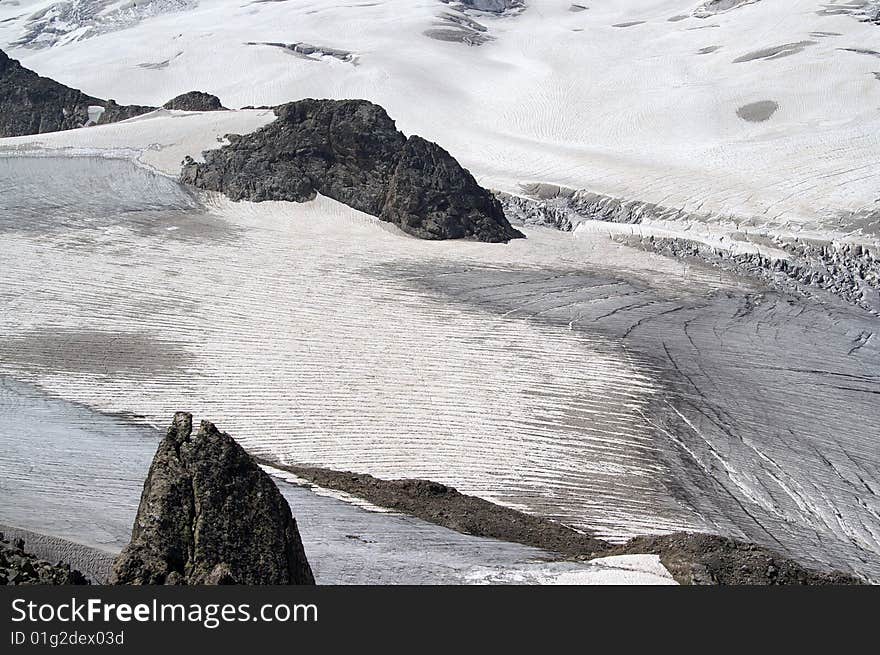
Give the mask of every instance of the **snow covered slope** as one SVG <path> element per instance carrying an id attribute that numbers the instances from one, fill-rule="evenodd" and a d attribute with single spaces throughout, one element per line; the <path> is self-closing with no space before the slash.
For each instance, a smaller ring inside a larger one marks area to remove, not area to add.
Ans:
<path id="1" fill-rule="evenodd" d="M 467 11 L 433 0 L 343 1 L 155 0 L 135 3 L 109 0 L 3 0 L 0 4 L 0 44 L 32 69 L 92 94 L 126 103 L 159 103 L 194 87 L 217 94 L 229 106 L 274 104 L 303 97 L 364 97 L 383 105 L 405 133 L 419 133 L 444 145 L 486 185 L 517 192 L 521 183 L 543 181 L 694 211 L 755 217 L 773 224 L 827 221 L 877 209 L 880 142 L 880 27 L 868 19 L 879 12 L 878 3 L 825 0 L 758 0 L 754 2 L 681 0 L 608 0 L 571 5 L 567 0 L 530 0 L 525 7 L 502 13 Z M 468 3 L 495 9 L 505 3 Z"/>

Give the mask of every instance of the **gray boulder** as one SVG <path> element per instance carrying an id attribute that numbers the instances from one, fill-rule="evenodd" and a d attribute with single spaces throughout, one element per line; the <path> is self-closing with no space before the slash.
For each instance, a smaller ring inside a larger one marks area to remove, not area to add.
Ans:
<path id="1" fill-rule="evenodd" d="M 218 150 L 204 152 L 205 163 L 185 160 L 180 180 L 200 188 L 221 192 L 234 200 L 277 200 L 301 202 L 311 200 L 317 192 L 396 225 L 418 238 L 437 239 L 468 237 L 483 241 L 498 242 L 524 236 L 510 226 L 498 201 L 443 149 L 418 137 L 405 138 L 382 107 L 363 100 L 322 100 L 306 99 L 276 107 L 277 120 L 253 133 L 244 136 L 228 135 L 229 144 Z"/>
<path id="2" fill-rule="evenodd" d="M 199 91 L 190 91 L 174 98 L 163 105 L 163 108 L 169 110 L 194 111 L 222 111 L 226 110 L 217 96 Z"/>
<path id="3" fill-rule="evenodd" d="M 229 435 L 221 432 L 211 423 L 203 421 L 197 433 L 192 437 L 192 415 L 177 413 L 153 460 L 144 488 L 129 544 L 114 562 L 111 578 L 111 584 L 234 584 L 257 585 L 282 584 L 315 584 L 290 507 L 271 479 Z"/>

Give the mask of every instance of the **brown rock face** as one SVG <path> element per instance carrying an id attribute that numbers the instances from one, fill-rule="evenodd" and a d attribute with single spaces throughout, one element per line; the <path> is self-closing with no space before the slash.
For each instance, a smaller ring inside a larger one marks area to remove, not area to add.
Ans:
<path id="1" fill-rule="evenodd" d="M 191 414 L 177 413 L 155 456 L 145 483 L 130 543 L 114 562 L 111 584 L 236 584 L 257 585 L 280 584 L 314 584 L 314 578 L 305 554 L 295 520 L 286 501 L 271 479 L 229 435 L 221 432 L 211 423 L 204 421 L 193 437 Z"/>
<path id="2" fill-rule="evenodd" d="M 319 193 L 398 226 L 404 231 L 422 239 L 470 238 L 490 242 L 502 242 L 523 236 L 509 224 L 499 202 L 440 146 L 415 136 L 406 139 L 382 107 L 363 100 L 321 100 L 307 99 L 276 107 L 277 120 L 250 135 L 229 135 L 230 145 L 204 153 L 205 162 L 185 161 L 180 180 L 200 188 L 221 192 L 234 200 L 277 200 L 301 202 L 311 200 Z"/>

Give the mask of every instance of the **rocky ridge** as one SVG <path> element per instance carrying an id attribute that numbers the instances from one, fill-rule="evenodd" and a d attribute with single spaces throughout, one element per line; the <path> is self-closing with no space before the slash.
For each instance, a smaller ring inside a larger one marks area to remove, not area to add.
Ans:
<path id="1" fill-rule="evenodd" d="M 320 487 L 338 490 L 363 499 L 375 505 L 395 510 L 464 534 L 497 539 L 554 551 L 568 556 L 583 555 L 601 555 L 610 548 L 608 544 L 589 533 L 575 530 L 567 526 L 496 504 L 478 497 L 463 494 L 450 486 L 427 480 L 416 479 L 384 480 L 370 475 L 319 468 L 280 464 L 274 461 L 264 460 L 268 465 L 287 471 Z"/>
<path id="2" fill-rule="evenodd" d="M 192 415 L 180 412 L 176 414 L 156 453 L 148 474 L 133 528 L 131 541 L 114 562 L 110 584 L 179 584 L 196 585 L 229 584 L 261 585 L 314 584 L 314 577 L 306 557 L 296 522 L 286 501 L 271 479 L 229 435 L 221 432 L 211 422 L 203 421 L 197 433 L 192 436 Z"/>
<path id="3" fill-rule="evenodd" d="M 180 181 L 202 189 L 221 192 L 233 200 L 265 201 L 272 200 L 303 202 L 314 198 L 319 193 L 399 227 L 405 232 L 422 239 L 446 239 L 469 238 L 487 242 L 503 242 L 524 236 L 508 223 L 501 205 L 492 194 L 478 185 L 471 174 L 440 146 L 417 136 L 405 137 L 382 108 L 365 100 L 324 100 L 306 99 L 275 107 L 276 121 L 248 135 L 227 135 L 228 145 L 204 153 L 205 163 L 185 159 Z"/>

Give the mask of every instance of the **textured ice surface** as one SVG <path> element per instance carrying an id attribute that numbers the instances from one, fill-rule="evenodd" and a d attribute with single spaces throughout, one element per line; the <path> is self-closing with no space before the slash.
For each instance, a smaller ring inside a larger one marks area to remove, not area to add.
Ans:
<path id="1" fill-rule="evenodd" d="M 182 407 L 215 421 L 253 451 L 300 463 L 361 471 L 388 478 L 412 476 L 434 479 L 484 497 L 619 538 L 638 533 L 682 529 L 710 529 L 759 542 L 810 563 L 880 576 L 880 463 L 877 448 L 878 343 L 876 318 L 855 308 L 778 296 L 711 270 L 628 249 L 597 233 L 528 229 L 528 239 L 502 246 L 463 242 L 434 243 L 411 239 L 363 214 L 322 198 L 308 204 L 236 204 L 209 196 L 205 208 L 180 208 L 166 181 L 118 160 L 0 159 L 0 335 L 0 371 L 105 412 L 138 413 L 157 426 Z M 142 213 L 86 182 L 90 179 L 122 179 L 133 176 L 125 203 L 144 203 Z M 35 179 L 44 180 L 39 216 L 27 211 L 20 193 Z M 90 195 L 88 211 L 79 211 L 78 194 Z M 54 220 L 64 223 L 63 231 L 46 227 Z M 83 360 L 81 350 L 102 355 Z"/>
<path id="2" fill-rule="evenodd" d="M 165 178 L 149 175 L 121 161 L 90 159 L 0 159 L 0 254 L 10 256 L 0 273 L 11 297 L 0 323 L 0 369 L 22 375 L 64 396 L 106 411 L 137 411 L 159 424 L 183 403 L 199 416 L 210 417 L 253 450 L 301 463 L 370 472 L 381 477 L 417 476 L 451 483 L 460 489 L 622 537 L 643 532 L 695 527 L 693 513 L 668 498 L 651 431 L 640 418 L 656 387 L 619 346 L 603 337 L 562 330 L 439 298 L 417 287 L 422 266 L 553 266 L 565 248 L 578 247 L 568 236 L 545 230 L 543 247 L 493 247 L 467 242 L 437 244 L 404 237 L 393 228 L 327 199 L 301 205 L 281 203 L 235 204 L 220 199 L 208 210 L 179 211 Z M 116 195 L 97 192 L 84 181 L 99 175 L 120 179 L 137 175 L 156 181 L 155 194 L 137 195 L 146 186 L 133 182 L 125 203 L 142 202 L 146 211 L 118 213 Z M 44 179 L 42 207 L 53 197 L 70 199 L 52 213 L 16 210 L 33 179 Z M 107 203 L 95 218 L 93 205 L 80 212 L 72 188 Z M 17 282 L 25 268 L 36 266 L 42 275 Z M 54 219 L 65 229 L 31 229 Z M 167 211 L 156 211 L 155 202 L 168 202 Z"/>
<path id="3" fill-rule="evenodd" d="M 661 389 L 651 396 L 658 401 L 641 416 L 672 449 L 659 448 L 660 458 L 673 471 L 670 489 L 716 531 L 756 541 L 820 565 L 845 566 L 877 577 L 880 561 L 880 458 L 877 451 L 876 396 L 880 390 L 876 317 L 850 307 L 808 303 L 758 289 L 732 289 L 721 283 L 714 293 L 695 277 L 686 289 L 688 272 L 683 273 L 682 286 L 655 278 L 634 279 L 625 275 L 571 269 L 551 271 L 477 270 L 424 274 L 421 284 L 480 306 L 576 330 L 594 331 L 621 341 L 627 352 Z M 581 233 L 578 237 L 594 243 L 596 235 Z"/>
<path id="4" fill-rule="evenodd" d="M 115 554 L 127 543 L 143 483 L 160 435 L 157 430 L 133 425 L 130 421 L 101 415 L 79 406 L 45 396 L 34 388 L 0 376 L 0 522 L 73 541 L 70 545 L 24 533 L 29 549 L 53 561 L 65 556 L 95 576 L 103 572 L 108 560 L 76 545 L 82 544 Z M 544 561 L 551 556 L 541 550 L 503 542 L 466 536 L 410 517 L 372 512 L 276 479 L 294 512 L 307 553 L 319 584 L 441 584 L 446 583 L 545 584 L 668 584 L 674 581 L 652 555 L 611 558 L 587 564 Z"/>
<path id="5" fill-rule="evenodd" d="M 404 132 L 420 134 L 443 145 L 485 184 L 514 193 L 522 182 L 547 181 L 621 198 L 658 203 L 688 211 L 744 215 L 777 226 L 819 219 L 831 222 L 841 213 L 877 207 L 880 87 L 874 77 L 877 59 L 851 50 L 880 51 L 880 26 L 860 20 L 876 10 L 876 3 L 831 3 L 826 0 L 765 1 L 755 3 L 639 0 L 592 3 L 588 11 L 571 12 L 569 2 L 533 0 L 517 15 L 472 14 L 494 39 L 476 48 L 424 36 L 450 8 L 437 1 L 390 0 L 379 3 L 321 3 L 311 0 L 253 3 L 201 0 L 197 4 L 181 1 L 184 10 L 145 18 L 127 28 L 40 49 L 17 48 L 11 53 L 32 69 L 100 97 L 156 106 L 195 88 L 217 94 L 227 107 L 272 105 L 304 97 L 363 97 L 382 104 Z M 0 46 L 8 46 L 30 32 L 33 14 L 56 2 L 28 0 L 18 7 L 0 3 L 0 26 Z M 292 57 L 285 49 L 249 46 L 248 42 L 305 43 L 358 54 L 358 67 L 327 56 L 318 61 Z M 781 108 L 766 121 L 754 123 L 739 119 L 736 109 L 763 100 L 775 100 Z M 712 10 L 739 5 L 705 20 L 691 15 L 701 4 Z M 172 6 L 170 0 L 152 1 L 137 7 Z M 71 24 L 89 23 L 88 12 Z"/>

